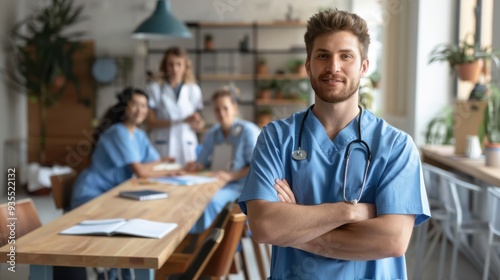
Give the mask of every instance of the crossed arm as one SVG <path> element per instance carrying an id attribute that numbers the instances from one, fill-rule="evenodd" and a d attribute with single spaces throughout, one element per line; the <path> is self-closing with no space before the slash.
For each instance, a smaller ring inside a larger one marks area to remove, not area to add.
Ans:
<path id="1" fill-rule="evenodd" d="M 293 194 L 286 181 L 277 180 L 275 186 L 281 202 L 272 202 L 261 200 L 255 200 L 247 202 L 249 224 L 254 238 L 257 242 L 271 244 L 284 247 L 292 247 L 330 258 L 349 260 L 369 260 L 390 257 L 397 257 L 403 255 L 407 248 L 413 227 L 414 215 L 384 215 L 376 216 L 374 205 L 362 203 L 354 204 L 343 202 L 306 206 L 296 204 Z"/>

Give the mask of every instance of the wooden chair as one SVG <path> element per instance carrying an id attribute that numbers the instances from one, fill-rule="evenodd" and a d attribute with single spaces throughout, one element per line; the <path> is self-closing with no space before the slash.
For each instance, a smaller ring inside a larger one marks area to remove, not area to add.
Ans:
<path id="1" fill-rule="evenodd" d="M 15 209 L 11 212 L 16 214 L 12 217 L 9 207 L 9 203 L 0 204 L 0 247 L 8 243 L 10 234 L 9 222 L 8 218 L 18 218 L 15 220 L 15 235 L 16 239 L 21 237 L 30 232 L 38 228 L 42 225 L 32 199 L 29 198 L 15 201 Z M 65 267 L 54 266 L 53 275 L 54 280 L 63 279 L 71 279 L 75 280 L 87 278 L 85 268 L 77 267 L 79 268 Z M 26 265 L 26 270 L 30 266 Z M 21 266 L 25 264 L 17 264 Z M 1 275 L 0 279 L 3 279 Z"/>
<path id="2" fill-rule="evenodd" d="M 231 271 L 231 267 L 234 266 L 236 253 L 242 237 L 243 230 L 245 226 L 246 219 L 246 215 L 242 213 L 240 207 L 234 203 L 232 206 L 232 210 L 229 216 L 229 220 L 224 228 L 224 237 L 220 245 L 208 263 L 208 264 L 201 274 L 204 276 L 208 276 L 214 278 L 219 278 L 227 276 L 232 272 L 234 273 L 238 271 Z"/>
<path id="3" fill-rule="evenodd" d="M 230 201 L 222 210 L 212 224 L 210 228 L 206 230 L 198 236 L 194 237 L 189 235 L 184 239 L 161 268 L 156 271 L 155 276 L 156 280 L 160 279 L 164 280 L 169 275 L 174 275 L 186 272 L 188 268 L 200 251 L 207 239 L 212 233 L 214 229 L 224 229 L 230 219 L 230 213 L 234 203 Z"/>
<path id="4" fill-rule="evenodd" d="M 0 205 L 0 246 L 7 244 L 11 235 L 11 229 L 15 230 L 15 238 L 17 239 L 40 227 L 42 225 L 32 200 L 30 198 L 24 199 L 8 202 Z M 29 270 L 29 265 L 23 264 L 16 264 L 16 272 L 19 270 Z M 4 275 L 0 275 L 0 280 L 1 279 L 9 279 Z M 16 224 L 14 226 L 10 226 L 11 222 Z M 6 273 L 11 274 L 11 271 Z M 2 273 L 0 268 L 0 274 Z"/>
<path id="5" fill-rule="evenodd" d="M 34 230 L 42 226 L 42 224 L 38 215 L 35 207 L 32 200 L 29 198 L 26 199 L 18 200 L 13 203 L 8 202 L 0 205 L 0 247 L 8 243 L 11 230 L 8 225 L 12 222 L 15 223 L 15 238 L 17 239 Z M 16 218 L 15 220 L 10 218 Z M 8 207 L 11 206 L 11 209 Z"/>
<path id="6" fill-rule="evenodd" d="M 71 172 L 63 174 L 51 176 L 50 179 L 51 181 L 53 198 L 57 209 L 63 209 L 65 212 L 69 210 L 71 199 L 73 186 L 75 181 L 77 177 L 77 172 Z"/>
<path id="7" fill-rule="evenodd" d="M 181 280 L 198 280 L 207 265 L 213 257 L 213 255 L 219 246 L 225 234 L 223 229 L 217 228 L 213 228 L 210 233 L 204 241 L 198 252 L 186 270 L 178 279 Z"/>

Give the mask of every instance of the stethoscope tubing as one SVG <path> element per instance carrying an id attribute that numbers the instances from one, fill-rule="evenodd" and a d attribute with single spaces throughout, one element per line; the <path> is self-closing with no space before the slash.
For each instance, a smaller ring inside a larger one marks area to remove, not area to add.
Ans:
<path id="1" fill-rule="evenodd" d="M 345 202 L 353 203 L 354 204 L 360 201 L 365 187 L 366 181 L 368 175 L 368 171 L 371 163 L 371 151 L 369 145 L 362 139 L 361 122 L 363 110 L 361 106 L 357 105 L 360 111 L 358 115 L 358 139 L 351 141 L 347 146 L 344 158 L 346 162 L 345 165 L 343 185 L 343 198 Z M 366 148 L 367 163 L 366 161 L 363 177 L 360 193 L 357 199 L 348 200 L 346 196 L 346 181 L 348 168 L 349 164 L 349 160 L 351 149 L 351 145 L 355 143 L 359 143 Z M 298 141 L 298 148 L 292 152 L 292 157 L 296 160 L 303 160 L 307 157 L 307 153 L 301 146 L 302 134 L 305 122 L 309 112 L 313 108 L 314 104 L 307 109 L 307 110 L 302 118 L 301 123 L 299 130 Z"/>

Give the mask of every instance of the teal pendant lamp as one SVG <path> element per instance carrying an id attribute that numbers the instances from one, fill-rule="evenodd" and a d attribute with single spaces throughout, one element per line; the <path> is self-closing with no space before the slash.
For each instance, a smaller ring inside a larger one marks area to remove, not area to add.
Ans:
<path id="1" fill-rule="evenodd" d="M 184 23 L 175 18 L 171 12 L 170 1 L 168 0 L 158 0 L 154 13 L 137 27 L 131 36 L 135 39 L 147 40 L 154 39 L 164 39 L 170 37 L 192 38 L 192 35 Z"/>

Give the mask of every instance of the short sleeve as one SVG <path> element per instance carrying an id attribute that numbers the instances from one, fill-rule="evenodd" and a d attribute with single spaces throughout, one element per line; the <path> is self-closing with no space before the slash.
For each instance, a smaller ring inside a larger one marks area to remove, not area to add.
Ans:
<path id="1" fill-rule="evenodd" d="M 254 123 L 249 123 L 248 122 L 246 130 L 245 128 L 243 135 L 244 134 L 242 138 L 244 139 L 243 155 L 245 162 L 251 162 L 253 155 L 254 150 L 260 133 L 260 128 L 253 124 Z"/>
<path id="2" fill-rule="evenodd" d="M 118 167 L 141 161 L 140 151 L 136 149 L 136 145 L 134 145 L 132 136 L 128 133 L 127 129 L 120 124 L 118 124 L 111 127 L 102 134 L 100 141 L 100 145 L 101 144 L 108 155 L 112 164 L 117 167 Z"/>
<path id="3" fill-rule="evenodd" d="M 253 158 L 251 162 L 250 169 L 242 194 L 239 200 L 240 207 L 244 213 L 247 213 L 246 202 L 250 200 L 260 199 L 264 200 L 277 202 L 279 200 L 273 187 L 275 178 L 285 178 L 285 169 L 284 164 L 280 156 L 280 151 L 276 145 L 279 140 L 277 134 L 275 134 L 275 128 L 272 124 L 265 127 L 259 135 L 253 154 Z"/>
<path id="4" fill-rule="evenodd" d="M 391 155 L 385 169 L 381 175 L 375 203 L 377 206 L 377 214 L 399 214 L 416 213 L 415 226 L 430 218 L 430 213 L 421 168 L 421 162 L 417 147 L 408 135 L 401 133 L 395 141 L 391 149 Z M 404 191 L 401 189 L 404 185 Z"/>
<path id="5" fill-rule="evenodd" d="M 160 156 L 158 152 L 151 143 L 149 139 L 145 133 L 141 130 L 138 138 L 141 139 L 139 143 L 140 146 L 143 147 L 143 151 L 142 158 L 141 162 L 152 162 L 160 160 Z"/>
<path id="6" fill-rule="evenodd" d="M 205 135 L 203 141 L 202 146 L 197 162 L 201 164 L 207 169 L 210 165 L 210 157 L 213 151 L 215 134 L 217 131 L 217 125 L 216 125 L 210 129 Z"/>

